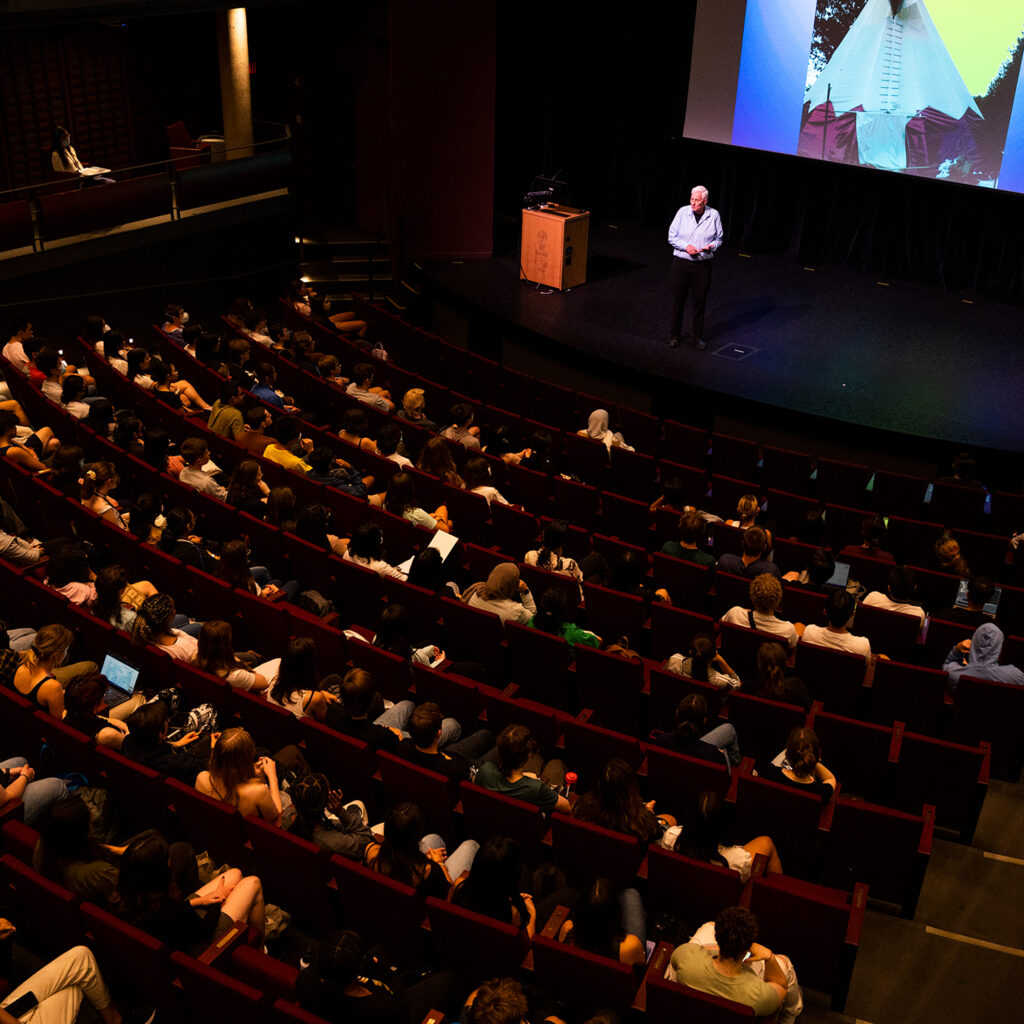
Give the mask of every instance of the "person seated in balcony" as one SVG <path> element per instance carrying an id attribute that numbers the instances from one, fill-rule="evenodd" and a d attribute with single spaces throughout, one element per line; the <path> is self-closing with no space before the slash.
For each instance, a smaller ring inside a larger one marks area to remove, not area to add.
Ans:
<path id="1" fill-rule="evenodd" d="M 368 362 L 357 363 L 353 370 L 352 379 L 346 389 L 348 395 L 372 407 L 389 414 L 393 413 L 395 407 L 390 392 L 386 389 L 379 386 L 374 386 L 374 365 Z"/>
<path id="2" fill-rule="evenodd" d="M 570 648 L 581 645 L 598 649 L 602 644 L 602 638 L 592 631 L 581 628 L 576 624 L 567 620 L 567 599 L 564 591 L 558 587 L 549 587 L 542 593 L 539 609 L 526 623 L 527 627 L 564 639 Z"/>
<path id="3" fill-rule="evenodd" d="M 479 847 L 476 841 L 467 839 L 449 854 L 443 838 L 437 834 L 425 834 L 422 812 L 416 804 L 405 802 L 393 807 L 385 817 L 383 842 L 372 842 L 366 849 L 364 857 L 367 866 L 388 878 L 416 889 L 420 895 L 446 899 L 452 883 L 465 871 L 469 871 Z"/>
<path id="4" fill-rule="evenodd" d="M 172 741 L 167 740 L 171 712 L 163 700 L 154 700 L 135 710 L 127 721 L 129 733 L 125 738 L 121 750 L 122 754 L 164 775 L 177 779 L 186 785 L 193 786 L 199 773 L 206 769 L 211 753 L 220 733 L 212 732 L 207 736 L 196 733 L 188 733 Z"/>
<path id="5" fill-rule="evenodd" d="M 802 637 L 806 642 L 863 656 L 868 661 L 871 656 L 871 646 L 868 637 L 854 635 L 849 628 L 853 624 L 856 608 L 856 601 L 845 589 L 834 589 L 827 597 L 825 608 L 827 625 L 823 627 L 811 623 L 805 627 Z"/>
<path id="6" fill-rule="evenodd" d="M 870 515 L 863 520 L 861 528 L 862 540 L 860 544 L 849 544 L 839 552 L 839 559 L 851 556 L 860 556 L 886 562 L 895 562 L 895 557 L 886 548 L 887 527 L 885 517 L 878 515 Z"/>
<path id="7" fill-rule="evenodd" d="M 708 706 L 705 697 L 698 693 L 691 693 L 684 697 L 677 706 L 675 715 L 676 723 L 672 732 L 658 732 L 655 738 L 656 744 L 686 756 L 721 764 L 724 756 L 726 767 L 730 769 L 741 762 L 741 754 L 737 732 L 732 723 L 724 722 L 708 730 Z"/>
<path id="8" fill-rule="evenodd" d="M 593 954 L 615 960 L 641 971 L 646 967 L 646 916 L 639 892 L 634 888 L 626 888 L 619 892 L 607 878 L 597 878 L 577 904 L 570 918 L 566 919 L 559 930 L 558 939 Z"/>
<path id="9" fill-rule="evenodd" d="M 977 628 L 971 638 L 960 642 L 948 654 L 943 666 L 947 673 L 949 688 L 955 691 L 961 675 L 1020 686 L 1024 686 L 1024 671 L 1013 665 L 999 665 L 999 658 L 1004 640 L 1004 633 L 993 623 L 985 623 Z"/>
<path id="10" fill-rule="evenodd" d="M 33 326 L 31 321 L 24 317 L 14 317 L 10 324 L 8 342 L 3 346 L 2 354 L 19 372 L 24 373 L 28 362 L 23 343 L 33 337 Z"/>
<path id="11" fill-rule="evenodd" d="M 273 825 L 281 825 L 283 810 L 287 803 L 290 812 L 291 801 L 282 793 L 278 784 L 278 766 L 275 759 L 267 756 L 257 756 L 255 744 L 251 735 L 243 728 L 233 727 L 222 732 L 213 749 L 208 770 L 201 772 L 197 778 L 195 787 L 198 792 L 233 806 L 243 817 L 253 813 Z M 278 756 L 289 750 L 299 751 L 295 748 L 285 748 Z"/>
<path id="12" fill-rule="evenodd" d="M 98 671 L 99 667 L 95 662 L 87 661 L 65 664 L 74 637 L 70 630 L 59 624 L 50 624 L 40 628 L 36 634 L 29 649 L 21 655 L 21 663 L 14 673 L 13 684 L 14 690 L 36 707 L 45 711 L 58 720 L 62 719 L 64 712 L 64 687 L 76 677 Z"/>
<path id="13" fill-rule="evenodd" d="M 217 471 L 215 466 L 212 470 L 206 467 L 210 461 L 210 452 L 207 442 L 201 438 L 189 438 L 181 444 L 181 455 L 185 464 L 179 475 L 180 482 L 221 501 L 226 499 L 227 489 L 214 479 L 214 475 Z"/>
<path id="14" fill-rule="evenodd" d="M 768 765 L 759 765 L 758 770 L 760 775 L 767 780 L 781 783 L 819 797 L 824 804 L 833 798 L 837 784 L 836 776 L 822 764 L 820 743 L 814 730 L 798 726 L 791 731 L 781 758 Z"/>
<path id="15" fill-rule="evenodd" d="M 765 642 L 760 645 L 757 655 L 757 675 L 752 689 L 758 696 L 775 701 L 796 705 L 809 712 L 812 705 L 812 699 L 806 685 L 800 677 L 791 674 L 788 665 L 788 653 L 781 643 Z"/>
<path id="16" fill-rule="evenodd" d="M 933 548 L 933 556 L 930 567 L 940 572 L 955 575 L 961 578 L 970 577 L 970 570 L 967 562 L 962 554 L 959 542 L 947 529 L 936 541 Z"/>
<path id="17" fill-rule="evenodd" d="M 23 805 L 23 819 L 26 825 L 32 825 L 57 802 L 67 797 L 68 792 L 64 780 L 57 777 L 36 780 L 36 773 L 24 757 L 14 757 L 0 761 L 0 806 L 12 800 L 20 800 Z"/>
<path id="18" fill-rule="evenodd" d="M 416 468 L 422 472 L 437 478 L 442 482 L 461 489 L 465 486 L 447 442 L 441 437 L 433 437 L 422 447 L 416 462 Z"/>
<path id="19" fill-rule="evenodd" d="M 276 680 L 280 665 L 280 659 L 273 659 L 255 666 L 241 660 L 235 653 L 230 623 L 222 620 L 212 620 L 203 624 L 198 640 L 195 663 L 198 668 L 225 681 L 233 688 L 258 693 L 265 693 Z"/>
<path id="20" fill-rule="evenodd" d="M 932 611 L 931 618 L 953 623 L 959 623 L 974 628 L 993 621 L 993 617 L 984 611 L 985 606 L 992 600 L 995 590 L 995 585 L 992 579 L 977 574 L 969 580 L 967 587 L 967 604 L 965 608 L 953 606 Z"/>
<path id="21" fill-rule="evenodd" d="M 234 468 L 227 488 L 226 501 L 238 509 L 262 520 L 265 513 L 267 497 L 270 489 L 263 479 L 262 468 L 255 459 L 244 459 Z"/>
<path id="22" fill-rule="evenodd" d="M 398 755 L 418 765 L 443 775 L 453 782 L 468 781 L 481 763 L 498 759 L 492 732 L 483 728 L 446 745 L 441 749 L 445 725 L 445 720 L 438 705 L 433 702 L 425 702 L 416 707 L 407 723 L 409 738 L 401 740 L 397 748 Z"/>
<path id="23" fill-rule="evenodd" d="M 244 425 L 243 432 L 234 438 L 239 444 L 253 454 L 262 456 L 268 446 L 274 444 L 277 439 L 265 431 L 272 426 L 273 419 L 269 411 L 261 405 L 255 405 L 244 414 Z"/>
<path id="24" fill-rule="evenodd" d="M 741 540 L 741 556 L 730 552 L 722 555 L 718 562 L 719 571 L 751 579 L 763 573 L 768 573 L 777 578 L 781 578 L 782 573 L 774 563 L 764 558 L 768 551 L 768 532 L 758 526 L 751 526 L 743 532 Z"/>
<path id="25" fill-rule="evenodd" d="M 120 485 L 120 479 L 115 464 L 105 461 L 87 464 L 82 479 L 81 504 L 104 520 L 125 531 L 129 529 L 130 512 L 121 508 L 118 502 L 110 493 Z"/>
<path id="26" fill-rule="evenodd" d="M 341 424 L 338 435 L 340 439 L 362 450 L 368 451 L 374 454 L 379 454 L 376 442 L 369 434 L 370 426 L 368 418 L 364 410 L 356 406 L 345 410 L 342 415 Z"/>
<path id="27" fill-rule="evenodd" d="M 189 895 L 181 892 L 172 877 L 169 843 L 158 833 L 150 831 L 132 840 L 122 855 L 118 880 L 120 914 L 125 920 L 163 942 L 172 949 L 198 956 L 237 924 L 246 923 L 254 930 L 261 946 L 265 929 L 265 909 L 262 885 L 257 875 L 244 877 L 238 868 L 229 868 Z"/>
<path id="28" fill-rule="evenodd" d="M 119 751 L 129 730 L 124 721 L 108 717 L 105 696 L 109 681 L 99 672 L 78 677 L 69 684 L 65 691 L 65 724 L 83 733 L 99 744 Z M 133 710 L 145 700 L 141 694 L 133 697 Z"/>
<path id="29" fill-rule="evenodd" d="M 559 759 L 551 759 L 545 764 L 539 752 L 539 746 L 525 725 L 508 725 L 499 735 L 497 740 L 498 764 L 487 762 L 481 765 L 475 780 L 476 784 L 492 791 L 534 804 L 545 814 L 557 811 L 568 814 L 572 809 L 568 799 L 560 792 L 565 784 L 566 765 Z"/>
<path id="30" fill-rule="evenodd" d="M 456 403 L 450 408 L 449 413 L 450 424 L 442 430 L 441 437 L 447 440 L 460 443 L 467 448 L 481 450 L 480 434 L 479 427 L 473 425 L 474 414 L 472 406 L 466 403 Z"/>
<path id="31" fill-rule="evenodd" d="M 633 447 L 627 444 L 621 432 L 611 430 L 609 426 L 610 419 L 608 411 L 604 409 L 595 409 L 590 414 L 587 427 L 577 432 L 578 434 L 603 443 L 609 450 L 613 447 L 620 447 L 627 451 L 636 451 Z"/>
<path id="32" fill-rule="evenodd" d="M 313 468 L 297 452 L 307 453 L 313 450 L 314 443 L 312 439 L 302 439 L 302 423 L 295 417 L 290 415 L 279 418 L 274 425 L 276 440 L 272 439 L 262 453 L 263 457 L 275 462 L 292 471 L 306 474 Z"/>
<path id="33" fill-rule="evenodd" d="M 333 788 L 326 776 L 320 773 L 311 773 L 298 780 L 290 790 L 296 811 L 296 820 L 291 829 L 292 833 L 315 843 L 321 848 L 358 862 L 362 862 L 367 848 L 374 839 L 365 819 L 365 805 L 357 800 L 345 802 L 342 790 Z"/>
<path id="34" fill-rule="evenodd" d="M 7 409 L 0 409 L 0 456 L 5 458 L 31 473 L 42 473 L 48 471 L 48 462 L 61 445 L 49 427 L 42 427 L 22 439 L 18 437 L 20 425 L 18 415 Z"/>
<path id="35" fill-rule="evenodd" d="M 77 178 L 81 187 L 116 183 L 113 178 L 94 173 L 98 168 L 88 167 L 80 160 L 72 143 L 69 130 L 60 123 L 52 130 L 50 155 L 52 170 L 60 175 Z"/>
<path id="36" fill-rule="evenodd" d="M 816 590 L 831 590 L 826 585 L 835 573 L 835 560 L 831 552 L 826 547 L 817 547 L 812 553 L 804 569 L 799 571 L 791 571 L 784 574 L 783 580 L 812 588 Z"/>
<path id="37" fill-rule="evenodd" d="M 245 334 L 254 342 L 266 348 L 272 347 L 274 341 L 267 332 L 267 315 L 262 309 L 256 308 L 246 313 L 243 319 L 243 329 Z"/>
<path id="38" fill-rule="evenodd" d="M 307 478 L 341 491 L 354 497 L 366 499 L 368 488 L 376 481 L 372 474 L 362 475 L 345 460 L 335 457 L 334 451 L 324 446 L 319 446 L 310 451 L 306 457 L 306 461 L 311 467 L 311 471 L 307 474 Z"/>
<path id="39" fill-rule="evenodd" d="M 139 645 L 150 644 L 156 647 L 173 658 L 194 663 L 198 652 L 198 640 L 183 630 L 172 625 L 177 613 L 173 599 L 167 594 L 159 593 L 146 599 L 139 608 L 132 632 L 132 642 Z"/>
<path id="40" fill-rule="evenodd" d="M 411 468 L 414 464 L 407 456 L 403 440 L 401 428 L 397 423 L 388 422 L 381 425 L 377 433 L 376 442 L 378 453 L 383 457 L 394 462 L 401 468 Z"/>
<path id="41" fill-rule="evenodd" d="M 701 793 L 685 819 L 685 826 L 676 826 L 666 830 L 661 845 L 684 856 L 730 869 L 738 873 L 743 884 L 749 880 L 755 855 L 761 854 L 767 858 L 766 872 L 782 874 L 783 868 L 773 840 L 767 835 L 759 836 L 744 845 L 727 845 L 725 841 L 728 834 L 731 817 L 719 793 L 709 790 Z"/>
<path id="42" fill-rule="evenodd" d="M 184 327 L 189 321 L 189 315 L 179 303 L 168 303 L 164 310 L 164 320 L 161 329 L 164 333 L 178 340 L 182 340 Z"/>
<path id="43" fill-rule="evenodd" d="M 89 405 L 82 400 L 85 394 L 86 382 L 80 375 L 68 373 L 63 378 L 58 403 L 63 409 L 77 419 L 85 419 L 89 414 Z"/>
<path id="44" fill-rule="evenodd" d="M 779 1024 L 792 1024 L 803 1008 L 802 996 L 791 962 L 756 942 L 758 925 L 755 915 L 746 907 L 726 907 L 710 922 L 701 927 L 688 942 L 675 948 L 671 958 L 671 968 L 675 980 L 692 988 L 748 1006 L 757 1017 L 768 1017 L 779 1011 Z"/>
<path id="45" fill-rule="evenodd" d="M 679 541 L 666 541 L 661 548 L 662 553 L 703 566 L 715 566 L 715 557 L 699 547 L 707 538 L 707 522 L 695 509 L 682 512 L 678 523 Z"/>
<path id="46" fill-rule="evenodd" d="M 174 365 L 159 359 L 151 359 L 148 368 L 148 374 L 153 383 L 152 392 L 174 408 L 189 412 L 197 411 L 210 412 L 211 407 L 188 381 L 179 379 Z"/>
<path id="47" fill-rule="evenodd" d="M 481 457 L 474 457 L 467 460 L 463 473 L 466 489 L 485 498 L 488 506 L 493 502 L 503 505 L 511 504 L 495 487 L 490 465 L 487 460 Z"/>
<path id="48" fill-rule="evenodd" d="M 626 761 L 620 758 L 614 758 L 606 763 L 594 780 L 594 788 L 576 800 L 572 808 L 572 815 L 580 820 L 637 838 L 644 844 L 660 839 L 666 828 L 676 825 L 676 820 L 670 815 L 655 815 L 655 800 L 644 802 L 641 796 L 636 774 Z"/>
<path id="49" fill-rule="evenodd" d="M 520 579 L 519 569 L 514 563 L 506 562 L 495 566 L 490 572 L 486 581 L 472 584 L 462 592 L 461 600 L 472 607 L 497 614 L 503 622 L 512 621 L 525 625 L 536 613 L 537 607 L 528 585 Z"/>
<path id="50" fill-rule="evenodd" d="M 729 609 L 721 618 L 722 623 L 736 625 L 775 634 L 784 637 L 789 647 L 794 649 L 803 630 L 802 625 L 779 619 L 776 613 L 782 603 L 783 588 L 776 576 L 768 573 L 761 573 L 750 582 L 749 593 L 752 610 L 737 605 Z"/>
<path id="51" fill-rule="evenodd" d="M 415 478 L 410 473 L 400 472 L 393 475 L 388 483 L 387 490 L 384 495 L 382 505 L 386 511 L 402 517 L 415 525 L 430 530 L 440 530 L 446 533 L 451 532 L 452 526 L 447 506 L 442 504 L 429 513 L 419 505 L 416 490 Z"/>
<path id="52" fill-rule="evenodd" d="M 405 580 L 406 576 L 404 571 L 384 560 L 383 535 L 379 525 L 368 521 L 356 529 L 343 553 L 343 557 L 347 560 L 371 569 L 379 575 Z"/>
<path id="53" fill-rule="evenodd" d="M 728 665 L 725 659 L 718 651 L 712 637 L 704 633 L 694 634 L 688 657 L 679 652 L 671 655 L 663 666 L 665 670 L 703 682 L 707 682 L 720 690 L 737 689 L 741 684 L 740 676 Z"/>
<path id="54" fill-rule="evenodd" d="M 292 399 L 276 388 L 277 374 L 275 367 L 271 364 L 266 362 L 260 362 L 256 370 L 258 381 L 251 389 L 251 393 L 265 403 L 289 413 L 295 413 L 300 410 L 292 403 Z"/>
<path id="55" fill-rule="evenodd" d="M 411 388 L 405 392 L 402 401 L 402 407 L 397 413 L 397 418 L 431 432 L 436 432 L 438 428 L 437 424 L 427 416 L 425 410 L 426 404 L 425 393 L 422 388 Z"/>
<path id="56" fill-rule="evenodd" d="M 885 595 L 878 591 L 872 591 L 863 598 L 862 604 L 904 614 L 917 616 L 921 627 L 925 625 L 926 613 L 921 606 L 913 603 L 916 592 L 916 575 L 913 569 L 907 566 L 895 566 L 889 570 L 887 590 Z"/>

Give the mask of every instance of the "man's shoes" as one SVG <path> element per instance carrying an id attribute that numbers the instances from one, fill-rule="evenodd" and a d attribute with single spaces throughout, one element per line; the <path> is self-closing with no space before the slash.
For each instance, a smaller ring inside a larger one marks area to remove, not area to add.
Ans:
<path id="1" fill-rule="evenodd" d="M 695 337 L 694 340 L 695 345 L 698 350 L 702 351 L 706 350 L 707 346 L 705 341 L 699 337 Z"/>
<path id="2" fill-rule="evenodd" d="M 677 348 L 681 345 L 678 336 L 674 336 L 669 339 L 669 344 L 671 348 Z"/>

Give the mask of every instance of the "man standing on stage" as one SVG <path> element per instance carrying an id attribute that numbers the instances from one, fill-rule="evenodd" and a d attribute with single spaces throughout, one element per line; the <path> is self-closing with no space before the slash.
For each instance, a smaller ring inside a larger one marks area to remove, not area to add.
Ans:
<path id="1" fill-rule="evenodd" d="M 689 205 L 679 209 L 669 229 L 668 240 L 675 250 L 671 278 L 673 305 L 670 345 L 678 348 L 686 295 L 692 289 L 693 298 L 693 317 L 692 334 L 695 345 L 700 350 L 707 349 L 703 337 L 704 315 L 707 294 L 711 284 L 713 256 L 723 241 L 723 231 L 720 217 L 717 211 L 707 207 L 709 192 L 703 185 L 692 188 Z"/>

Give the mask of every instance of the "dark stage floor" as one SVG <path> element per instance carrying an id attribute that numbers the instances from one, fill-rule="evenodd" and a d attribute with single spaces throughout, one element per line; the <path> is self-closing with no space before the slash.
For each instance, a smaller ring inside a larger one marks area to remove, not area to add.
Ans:
<path id="1" fill-rule="evenodd" d="M 882 430 L 1010 451 L 1024 451 L 1024 353 L 1021 309 L 996 303 L 968 303 L 933 286 L 896 281 L 884 285 L 857 273 L 830 267 L 805 269 L 786 256 L 746 256 L 727 246 L 718 255 L 706 319 L 707 352 L 668 348 L 668 278 L 671 256 L 662 230 L 592 222 L 587 284 L 564 294 L 545 294 L 518 279 L 518 265 L 511 257 L 466 262 L 426 261 L 424 271 L 435 284 L 462 302 L 573 349 L 654 378 L 676 379 L 710 391 Z"/>

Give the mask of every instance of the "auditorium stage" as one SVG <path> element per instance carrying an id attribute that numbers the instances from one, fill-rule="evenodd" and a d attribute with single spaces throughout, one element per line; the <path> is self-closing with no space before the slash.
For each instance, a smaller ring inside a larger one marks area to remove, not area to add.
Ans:
<path id="1" fill-rule="evenodd" d="M 672 394 L 700 395 L 721 413 L 760 407 L 762 422 L 772 407 L 878 431 L 1016 452 L 1024 451 L 1024 333 L 1021 309 L 978 299 L 972 305 L 933 286 L 867 276 L 834 267 L 803 267 L 790 256 L 746 254 L 726 244 L 716 258 L 706 320 L 707 352 L 668 346 L 670 251 L 663 230 L 594 220 L 591 225 L 588 283 L 569 292 L 548 294 L 518 279 L 518 254 L 466 261 L 426 260 L 420 264 L 435 293 L 493 332 L 506 323 L 525 344 L 609 380 L 624 380 L 655 395 L 655 412 L 672 415 Z M 861 431 L 851 431 L 848 440 L 855 445 Z M 687 419 L 685 408 L 673 414 Z"/>

